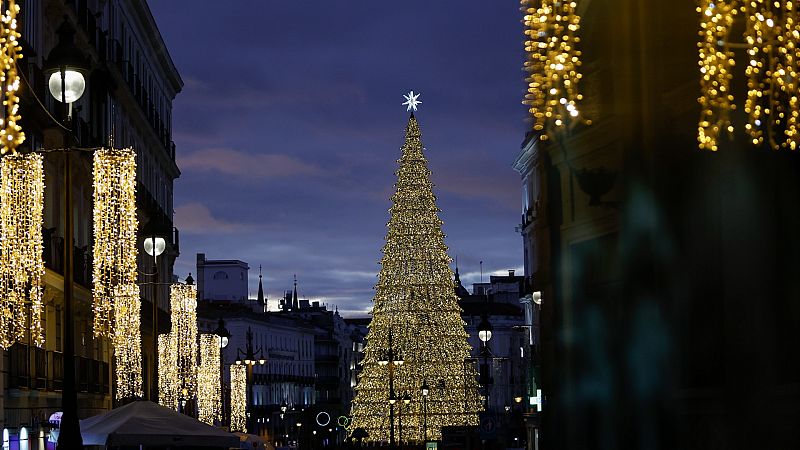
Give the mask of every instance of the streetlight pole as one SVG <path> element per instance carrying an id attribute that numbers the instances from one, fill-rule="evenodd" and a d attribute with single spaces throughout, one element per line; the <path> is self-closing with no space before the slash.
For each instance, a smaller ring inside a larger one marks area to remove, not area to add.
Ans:
<path id="1" fill-rule="evenodd" d="M 402 422 L 403 404 L 407 407 L 412 399 L 410 395 L 407 391 L 402 398 L 403 403 L 400 405 L 399 426 L 399 440 L 400 448 L 402 448 L 403 442 L 402 426 Z"/>
<path id="2" fill-rule="evenodd" d="M 253 343 L 253 336 L 251 328 L 249 326 L 246 335 L 246 346 L 244 351 L 237 347 L 237 357 L 236 364 L 245 364 L 247 369 L 246 380 L 247 390 L 246 411 L 246 426 L 249 431 L 253 431 L 251 413 L 253 374 L 253 367 L 257 363 L 262 366 L 267 362 L 263 355 L 263 350 L 260 346 L 258 350 L 254 350 Z M 240 354 L 244 356 L 243 360 L 238 358 Z M 260 354 L 257 359 L 256 353 Z"/>
<path id="3" fill-rule="evenodd" d="M 490 353 L 488 346 L 488 343 L 492 336 L 492 327 L 488 320 L 487 314 L 483 314 L 481 321 L 478 326 L 478 334 L 482 344 L 481 354 L 483 355 L 484 362 L 481 368 L 481 374 L 484 390 L 485 410 L 488 411 L 489 407 L 489 386 L 492 382 L 489 370 L 488 360 Z"/>
<path id="4" fill-rule="evenodd" d="M 394 448 L 395 444 L 394 435 L 394 405 L 397 400 L 394 390 L 394 372 L 395 366 L 399 366 L 403 364 L 402 358 L 394 352 L 393 345 L 393 336 L 391 330 L 388 339 L 388 351 L 384 354 L 385 358 L 380 359 L 378 362 L 379 365 L 384 365 L 388 366 L 389 378 L 389 397 L 388 401 L 390 408 L 390 447 Z"/>
<path id="5" fill-rule="evenodd" d="M 70 152 L 71 132 L 71 105 L 82 96 L 85 89 L 85 79 L 83 74 L 87 62 L 81 51 L 75 47 L 74 40 L 75 31 L 65 17 L 57 31 L 59 42 L 48 55 L 44 73 L 49 76 L 48 85 L 51 95 L 61 103 L 63 111 L 63 144 L 65 152 L 64 165 L 64 230 L 64 313 L 65 317 L 63 359 L 62 416 L 58 444 L 63 448 L 82 448 L 83 444 L 79 423 L 75 373 L 75 357 L 73 297 L 74 263 L 73 253 L 74 245 L 74 223 L 72 200 L 71 156 Z"/>
<path id="6" fill-rule="evenodd" d="M 154 278 L 153 287 L 153 296 L 152 300 L 153 309 L 152 313 L 153 329 L 152 352 L 153 358 L 150 397 L 154 403 L 158 403 L 158 302 L 159 293 L 161 285 L 158 264 L 158 258 L 164 251 L 166 247 L 166 242 L 164 238 L 153 235 L 146 237 L 144 241 L 144 249 L 146 253 L 152 257 L 153 273 L 151 274 Z"/>
<path id="7" fill-rule="evenodd" d="M 221 404 L 220 407 L 221 413 L 220 420 L 220 424 L 224 426 L 226 417 L 225 412 L 225 396 L 224 373 L 224 357 L 223 350 L 228 344 L 231 334 L 225 326 L 224 320 L 221 317 L 218 322 L 218 326 L 213 332 L 219 337 L 220 359 L 220 400 Z"/>
<path id="8" fill-rule="evenodd" d="M 424 380 L 421 388 L 423 400 L 423 433 L 424 443 L 427 443 L 427 397 L 429 393 L 429 387 L 426 380 Z"/>

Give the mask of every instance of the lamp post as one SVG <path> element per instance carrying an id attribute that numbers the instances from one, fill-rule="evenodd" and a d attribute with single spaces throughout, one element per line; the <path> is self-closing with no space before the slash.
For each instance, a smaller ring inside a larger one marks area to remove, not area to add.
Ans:
<path id="1" fill-rule="evenodd" d="M 296 425 L 297 429 L 297 433 L 296 446 L 298 450 L 300 449 L 299 443 L 300 439 L 301 429 L 302 424 L 301 422 L 297 422 Z"/>
<path id="2" fill-rule="evenodd" d="M 483 314 L 480 322 L 478 325 L 478 336 L 482 343 L 481 353 L 484 361 L 481 367 L 481 383 L 484 387 L 485 405 L 485 410 L 488 411 L 489 407 L 489 386 L 492 382 L 492 381 L 489 371 L 488 359 L 490 355 L 488 344 L 492 336 L 492 327 L 488 320 L 487 314 Z"/>
<path id="3" fill-rule="evenodd" d="M 213 333 L 219 337 L 220 359 L 220 388 L 221 414 L 220 421 L 221 425 L 225 425 L 225 396 L 224 373 L 224 357 L 223 350 L 228 344 L 231 334 L 225 326 L 224 320 L 221 317 L 218 322 L 218 326 Z"/>
<path id="4" fill-rule="evenodd" d="M 253 430 L 251 415 L 252 392 L 253 376 L 253 368 L 256 364 L 263 365 L 267 362 L 263 355 L 263 350 L 260 346 L 258 350 L 254 350 L 253 343 L 253 336 L 251 328 L 249 326 L 246 335 L 246 344 L 245 351 L 237 347 L 237 357 L 236 364 L 245 364 L 247 369 L 246 380 L 247 391 L 246 420 L 248 430 Z"/>
<path id="5" fill-rule="evenodd" d="M 158 295 L 160 288 L 160 278 L 158 264 L 158 258 L 165 250 L 166 246 L 166 242 L 164 238 L 156 235 L 150 235 L 145 238 L 143 244 L 144 249 L 147 254 L 152 257 L 153 272 L 150 275 L 154 276 L 154 280 L 151 284 L 153 287 L 153 310 L 152 314 L 153 328 L 152 353 L 153 357 L 150 394 L 151 401 L 158 403 L 158 318 Z"/>
<path id="6" fill-rule="evenodd" d="M 423 403 L 423 435 L 424 443 L 428 442 L 427 441 L 427 397 L 429 393 L 429 387 L 426 380 L 424 380 L 421 388 Z"/>
<path id="7" fill-rule="evenodd" d="M 390 408 L 390 447 L 394 447 L 394 405 L 397 400 L 394 390 L 394 372 L 395 366 L 400 366 L 404 362 L 400 356 L 396 354 L 393 348 L 393 341 L 392 332 L 390 331 L 388 339 L 388 351 L 386 351 L 378 362 L 379 365 L 388 366 L 389 378 L 389 397 L 388 401 Z"/>
<path id="8" fill-rule="evenodd" d="M 49 91 L 54 98 L 61 103 L 63 111 L 64 145 L 65 150 L 64 167 L 64 254 L 64 335 L 63 363 L 62 416 L 58 444 L 62 448 L 82 448 L 83 443 L 78 420 L 75 369 L 73 294 L 74 266 L 73 252 L 74 244 L 74 233 L 71 180 L 71 168 L 70 141 L 72 103 L 81 97 L 85 89 L 84 73 L 88 65 L 83 54 L 74 44 L 75 29 L 70 25 L 65 16 L 64 20 L 57 30 L 59 41 L 48 55 L 44 69 L 44 73 L 48 80 Z"/>
<path id="9" fill-rule="evenodd" d="M 401 397 L 402 401 L 400 405 L 399 424 L 399 440 L 400 448 L 402 448 L 403 442 L 402 414 L 403 412 L 403 404 L 409 405 L 411 398 L 410 394 L 407 392 Z"/>

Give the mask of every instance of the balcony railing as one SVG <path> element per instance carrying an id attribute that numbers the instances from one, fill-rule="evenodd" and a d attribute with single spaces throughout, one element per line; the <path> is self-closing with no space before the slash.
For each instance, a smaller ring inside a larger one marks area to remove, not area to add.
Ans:
<path id="1" fill-rule="evenodd" d="M 63 386 L 63 355 L 59 352 L 41 349 L 17 343 L 10 347 L 9 388 L 46 390 L 47 391 L 60 391 Z M 104 394 L 109 392 L 110 379 L 108 363 L 88 358 L 75 357 L 76 378 L 79 382 L 79 391 L 100 394 Z"/>

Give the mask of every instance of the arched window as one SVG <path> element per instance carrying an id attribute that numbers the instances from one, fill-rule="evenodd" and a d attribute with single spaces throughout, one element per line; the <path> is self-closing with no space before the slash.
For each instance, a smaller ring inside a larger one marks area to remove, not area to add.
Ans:
<path id="1" fill-rule="evenodd" d="M 215 280 L 221 280 L 228 279 L 228 275 L 226 272 L 222 271 L 218 271 L 214 273 L 213 278 Z"/>

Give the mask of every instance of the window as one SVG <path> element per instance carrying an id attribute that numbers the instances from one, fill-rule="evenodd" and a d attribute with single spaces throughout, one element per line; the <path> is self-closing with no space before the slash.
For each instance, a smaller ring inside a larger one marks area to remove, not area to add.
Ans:
<path id="1" fill-rule="evenodd" d="M 215 272 L 212 278 L 215 280 L 221 280 L 228 279 L 228 275 L 226 272 L 222 271 L 218 271 L 216 272 Z"/>

